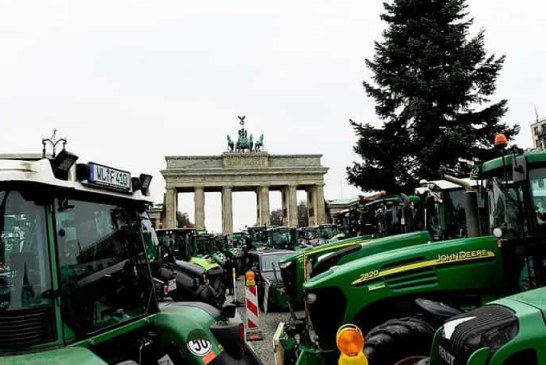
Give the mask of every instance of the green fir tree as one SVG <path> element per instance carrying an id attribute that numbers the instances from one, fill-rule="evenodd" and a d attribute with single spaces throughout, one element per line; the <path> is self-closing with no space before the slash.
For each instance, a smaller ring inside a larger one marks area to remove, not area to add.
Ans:
<path id="1" fill-rule="evenodd" d="M 349 182 L 365 190 L 385 189 L 390 193 L 405 191 L 414 187 L 420 179 L 441 179 L 441 171 L 467 177 L 475 160 L 484 160 L 494 156 L 493 141 L 495 133 L 503 132 L 511 140 L 519 131 L 519 126 L 511 127 L 500 121 L 507 110 L 507 101 L 503 100 L 493 103 L 490 99 L 494 92 L 496 80 L 504 62 L 505 56 L 487 55 L 484 46 L 484 30 L 479 31 L 475 37 L 469 37 L 469 28 L 474 20 L 468 16 L 466 0 L 394 0 L 384 4 L 386 12 L 380 16 L 389 25 L 383 33 L 383 42 L 375 42 L 375 54 L 373 60 L 366 59 L 366 64 L 374 74 L 372 82 L 363 82 L 367 95 L 375 100 L 375 111 L 384 124 L 379 128 L 350 120 L 358 138 L 354 151 L 362 157 L 362 161 L 347 168 Z"/>

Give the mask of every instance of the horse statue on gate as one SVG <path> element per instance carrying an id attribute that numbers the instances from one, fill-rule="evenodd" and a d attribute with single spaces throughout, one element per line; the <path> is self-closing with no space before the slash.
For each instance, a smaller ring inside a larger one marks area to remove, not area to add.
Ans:
<path id="1" fill-rule="evenodd" d="M 255 152 L 261 152 L 263 148 L 263 144 L 264 134 L 261 134 L 259 139 L 255 142 L 254 149 Z"/>
<path id="2" fill-rule="evenodd" d="M 248 138 L 247 130 L 243 128 L 242 127 L 239 131 L 239 136 L 235 145 L 235 150 L 238 152 L 247 152 L 245 151 L 251 152 L 253 147 L 253 140 L 252 133 Z"/>
<path id="3" fill-rule="evenodd" d="M 233 152 L 235 147 L 235 143 L 233 141 L 228 134 L 227 136 L 228 150 L 229 152 Z"/>
<path id="4" fill-rule="evenodd" d="M 248 136 L 248 132 L 245 128 L 245 116 L 238 116 L 239 120 L 239 123 L 241 127 L 238 131 L 238 135 L 235 142 L 231 139 L 229 135 L 227 136 L 228 148 L 228 152 L 256 152 L 260 151 L 263 147 L 263 133 L 260 137 L 260 139 L 254 142 L 253 135 Z"/>

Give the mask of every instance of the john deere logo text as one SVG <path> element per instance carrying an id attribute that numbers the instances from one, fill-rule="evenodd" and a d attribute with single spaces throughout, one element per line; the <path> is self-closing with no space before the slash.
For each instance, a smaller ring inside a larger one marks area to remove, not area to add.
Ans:
<path id="1" fill-rule="evenodd" d="M 485 249 L 480 250 L 468 251 L 461 251 L 457 253 L 449 254 L 438 255 L 437 262 L 441 263 L 457 261 L 470 260 L 475 258 L 486 257 L 490 257 L 489 252 Z"/>

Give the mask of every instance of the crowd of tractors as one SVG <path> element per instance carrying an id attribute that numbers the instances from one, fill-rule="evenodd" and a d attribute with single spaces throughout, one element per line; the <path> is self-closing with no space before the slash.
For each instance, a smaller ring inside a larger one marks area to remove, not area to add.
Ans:
<path id="1" fill-rule="evenodd" d="M 90 162 L 77 164 L 78 157 L 66 151 L 29 159 L 0 159 L 0 331 L 0 362 L 8 364 L 212 364 L 261 364 L 245 340 L 243 323 L 235 317 L 235 306 L 225 298 L 233 292 L 235 279 L 249 270 L 254 271 L 261 311 L 287 311 L 286 321 L 279 324 L 273 338 L 277 365 L 367 364 L 374 365 L 488 365 L 546 364 L 546 256 L 546 223 L 542 218 L 546 204 L 546 152 L 508 149 L 501 138 L 497 139 L 499 158 L 476 164 L 471 176 L 461 178 L 445 175 L 443 180 L 424 181 L 412 192 L 391 196 L 383 191 L 363 194 L 358 207 L 332 217 L 336 223 L 311 227 L 250 227 L 229 237 L 189 228 L 154 228 L 147 214 L 149 176 L 132 177 L 125 171 Z"/>

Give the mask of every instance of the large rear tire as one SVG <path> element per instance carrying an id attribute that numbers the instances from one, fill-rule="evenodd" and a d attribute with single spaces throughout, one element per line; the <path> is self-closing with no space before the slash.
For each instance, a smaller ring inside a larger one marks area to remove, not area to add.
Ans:
<path id="1" fill-rule="evenodd" d="M 412 365 L 417 363 L 429 355 L 434 331 L 432 327 L 424 321 L 414 318 L 406 317 L 404 318 L 388 320 L 382 324 L 375 327 L 367 333 L 364 349 L 365 353 L 370 365 Z"/>

